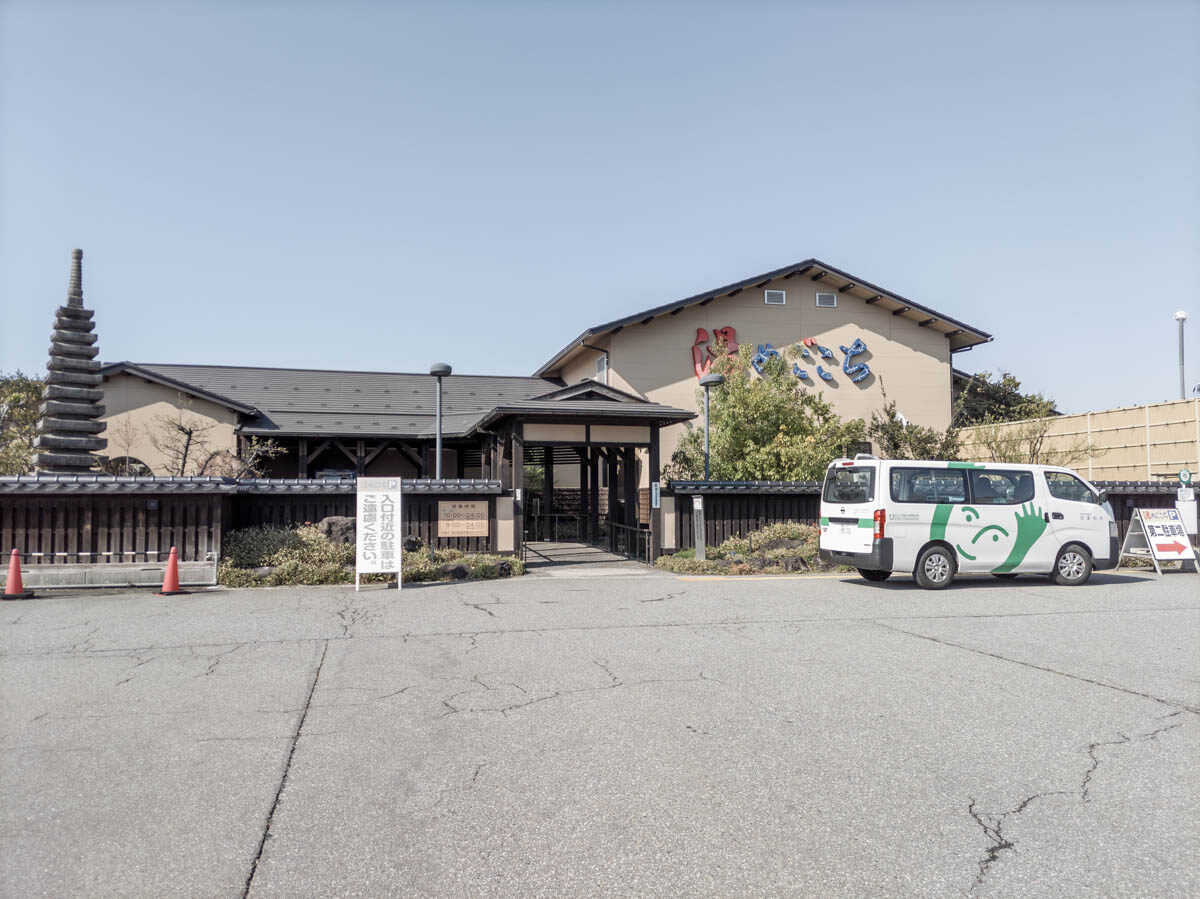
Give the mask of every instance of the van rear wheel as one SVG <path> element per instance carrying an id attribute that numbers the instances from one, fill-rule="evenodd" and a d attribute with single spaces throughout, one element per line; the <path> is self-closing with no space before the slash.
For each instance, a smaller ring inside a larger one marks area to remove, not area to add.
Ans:
<path id="1" fill-rule="evenodd" d="M 954 578 L 955 570 L 955 559 L 951 551 L 942 546 L 934 545 L 923 551 L 919 557 L 914 572 L 914 578 L 919 585 L 926 589 L 943 589 L 949 586 Z"/>
<path id="2" fill-rule="evenodd" d="M 876 570 L 859 568 L 858 570 L 861 576 L 870 581 L 881 582 L 889 578 L 892 573 L 890 570 Z"/>
<path id="3" fill-rule="evenodd" d="M 1087 581 L 1093 569 L 1093 561 L 1089 552 L 1084 548 L 1078 545 L 1069 545 L 1059 552 L 1051 577 L 1055 584 L 1067 586 L 1075 586 L 1080 585 Z"/>

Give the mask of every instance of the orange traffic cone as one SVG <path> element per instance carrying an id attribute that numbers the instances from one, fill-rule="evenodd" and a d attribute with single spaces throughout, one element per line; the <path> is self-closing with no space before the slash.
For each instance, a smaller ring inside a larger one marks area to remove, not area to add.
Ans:
<path id="1" fill-rule="evenodd" d="M 26 591 L 23 586 L 18 551 L 14 548 L 11 554 L 10 563 L 3 600 L 32 598 L 35 594 L 31 591 Z"/>
<path id="2" fill-rule="evenodd" d="M 178 566 L 178 558 L 176 549 L 173 545 L 170 550 L 167 566 L 162 587 L 156 594 L 165 596 L 186 594 L 188 592 L 180 589 Z"/>

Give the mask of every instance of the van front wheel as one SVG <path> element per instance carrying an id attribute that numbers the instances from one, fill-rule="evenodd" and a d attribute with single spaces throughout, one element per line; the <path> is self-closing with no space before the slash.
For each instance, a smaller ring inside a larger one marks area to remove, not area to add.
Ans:
<path id="1" fill-rule="evenodd" d="M 1057 557 L 1051 578 L 1057 585 L 1072 586 L 1080 585 L 1088 580 L 1093 568 L 1093 561 L 1089 552 L 1081 546 L 1071 545 L 1062 549 Z"/>
<path id="2" fill-rule="evenodd" d="M 889 570 L 881 570 L 865 569 L 859 568 L 858 570 L 861 576 L 870 581 L 881 582 L 889 578 L 892 572 Z"/>
<path id="3" fill-rule="evenodd" d="M 953 579 L 955 571 L 955 559 L 949 550 L 942 546 L 935 545 L 926 549 L 919 557 L 914 572 L 914 578 L 919 585 L 926 589 L 943 589 L 949 586 Z"/>

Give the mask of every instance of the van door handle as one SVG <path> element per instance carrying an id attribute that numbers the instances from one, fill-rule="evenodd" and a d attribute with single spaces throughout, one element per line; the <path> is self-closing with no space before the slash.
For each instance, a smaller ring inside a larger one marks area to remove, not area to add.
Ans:
<path id="1" fill-rule="evenodd" d="M 1056 512 L 1051 513 L 1051 518 L 1056 520 L 1060 520 L 1064 519 L 1064 513 Z"/>

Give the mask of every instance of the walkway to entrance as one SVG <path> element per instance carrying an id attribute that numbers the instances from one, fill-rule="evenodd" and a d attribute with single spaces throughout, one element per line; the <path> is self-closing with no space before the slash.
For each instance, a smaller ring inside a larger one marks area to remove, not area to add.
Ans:
<path id="1" fill-rule="evenodd" d="M 538 541 L 525 543 L 525 565 L 528 573 L 554 576 L 653 574 L 655 569 L 620 554 L 611 553 L 601 548 L 586 543 Z"/>

